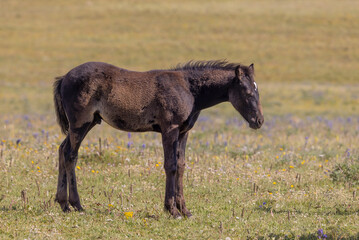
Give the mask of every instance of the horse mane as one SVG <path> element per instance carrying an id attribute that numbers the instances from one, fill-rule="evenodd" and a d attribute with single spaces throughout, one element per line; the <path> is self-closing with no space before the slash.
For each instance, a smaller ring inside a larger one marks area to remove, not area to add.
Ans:
<path id="1" fill-rule="evenodd" d="M 208 70 L 212 69 L 227 70 L 232 70 L 234 71 L 239 65 L 245 72 L 248 71 L 248 67 L 242 65 L 238 63 L 230 63 L 226 60 L 220 60 L 200 61 L 194 61 L 192 60 L 188 62 L 183 64 L 179 64 L 175 67 L 169 70 L 179 71 L 184 70 L 191 70 L 189 71 L 198 70 Z"/>

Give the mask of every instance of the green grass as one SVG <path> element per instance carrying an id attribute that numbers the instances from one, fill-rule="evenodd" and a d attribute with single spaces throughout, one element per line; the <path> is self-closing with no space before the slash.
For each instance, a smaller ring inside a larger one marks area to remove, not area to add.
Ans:
<path id="1" fill-rule="evenodd" d="M 309 236 L 321 228 L 332 237 L 357 237 L 358 217 L 358 197 L 353 195 L 358 191 L 359 185 L 349 178 L 334 182 L 330 175 L 334 171 L 338 173 L 337 164 L 358 161 L 357 145 L 359 128 L 347 132 L 353 122 L 358 125 L 358 119 L 327 118 L 311 117 L 305 120 L 294 117 L 268 117 L 266 125 L 259 131 L 249 130 L 242 120 L 229 114 L 231 107 L 227 104 L 222 106 L 225 116 L 221 118 L 201 118 L 190 136 L 187 153 L 187 166 L 185 181 L 185 192 L 187 203 L 194 215 L 193 219 L 174 220 L 163 211 L 164 177 L 161 143 L 159 135 L 153 133 L 133 134 L 128 138 L 127 133 L 115 131 L 107 126 L 99 126 L 86 138 L 81 148 L 77 171 L 79 190 L 86 212 L 65 214 L 53 202 L 57 178 L 57 147 L 62 139 L 53 117 L 31 116 L 26 120 L 23 116 L 9 120 L 1 131 L 1 136 L 7 136 L 2 143 L 1 174 L 0 188 L 1 192 L 0 211 L 2 224 L 0 230 L 3 237 L 27 238 L 96 238 L 101 237 L 124 238 L 211 238 L 250 238 L 275 236 L 295 238 Z M 133 218 L 126 219 L 124 212 L 134 212 Z M 102 143 L 101 157 L 99 153 L 99 137 Z M 26 191 L 26 201 L 21 196 L 21 191 Z M 129 141 L 134 142 L 130 149 L 126 146 Z M 215 114 L 215 109 L 203 115 Z M 16 141 L 21 138 L 21 142 L 17 146 Z M 253 192 L 254 184 L 259 188 Z M 259 207 L 265 202 L 265 207 Z"/>
<path id="2" fill-rule="evenodd" d="M 358 183 L 359 101 L 359 41 L 359 4 L 354 1 L 277 1 L 273 0 L 249 1 L 100 1 L 62 1 L 56 4 L 48 1 L 15 1 L 4 0 L 0 9 L 0 239 L 92 239 L 99 238 L 126 239 L 262 239 L 317 239 L 317 229 L 323 229 L 330 239 L 358 239 L 359 217 Z M 77 173 L 80 197 L 86 212 L 64 214 L 53 201 L 57 182 L 57 149 L 63 138 L 56 123 L 52 100 L 52 86 L 53 78 L 86 61 L 104 61 L 126 68 L 140 71 L 158 68 L 167 68 L 192 59 L 223 59 L 246 64 L 254 63 L 265 116 L 264 127 L 257 131 L 250 130 L 239 115 L 228 103 L 204 111 L 189 137 L 185 183 L 185 194 L 188 206 L 194 215 L 192 219 L 173 220 L 163 209 L 165 177 L 160 135 L 152 133 L 134 133 L 129 140 L 127 133 L 114 130 L 104 124 L 95 128 L 84 141 L 80 150 Z M 133 212 L 133 216 L 126 219 L 125 212 Z M 99 137 L 103 141 L 100 155 Z M 126 147 L 130 140 L 134 145 Z"/>

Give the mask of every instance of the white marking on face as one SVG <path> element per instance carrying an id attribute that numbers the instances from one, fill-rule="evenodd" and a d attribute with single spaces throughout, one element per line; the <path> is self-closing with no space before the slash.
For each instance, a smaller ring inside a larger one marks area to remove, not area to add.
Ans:
<path id="1" fill-rule="evenodd" d="M 257 91 L 257 85 L 255 81 L 254 83 L 255 87 L 255 91 Z"/>

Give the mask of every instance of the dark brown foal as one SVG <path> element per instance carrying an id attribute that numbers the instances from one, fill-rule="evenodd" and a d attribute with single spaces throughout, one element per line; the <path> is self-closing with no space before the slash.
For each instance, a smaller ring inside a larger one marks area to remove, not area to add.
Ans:
<path id="1" fill-rule="evenodd" d="M 253 64 L 248 67 L 223 61 L 210 61 L 206 62 L 190 62 L 184 65 L 168 70 L 154 70 L 146 72 L 135 72 L 122 69 L 106 63 L 92 62 L 81 65 L 73 69 L 64 76 L 57 79 L 54 85 L 54 96 L 57 118 L 63 133 L 67 135 L 59 149 L 59 172 L 56 199 L 64 212 L 70 211 L 69 204 L 76 210 L 82 210 L 76 182 L 75 168 L 77 161 L 79 147 L 86 135 L 96 124 L 100 124 L 102 120 L 117 129 L 136 132 L 153 131 L 161 133 L 164 152 L 164 166 L 166 174 L 166 189 L 164 205 L 173 217 L 192 216 L 186 206 L 183 191 L 183 176 L 185 168 L 185 149 L 189 131 L 194 125 L 202 109 L 210 107 L 222 102 L 229 101 L 234 107 L 248 122 L 250 127 L 254 129 L 260 128 L 263 123 L 263 116 L 257 86 L 254 80 L 254 69 Z"/>

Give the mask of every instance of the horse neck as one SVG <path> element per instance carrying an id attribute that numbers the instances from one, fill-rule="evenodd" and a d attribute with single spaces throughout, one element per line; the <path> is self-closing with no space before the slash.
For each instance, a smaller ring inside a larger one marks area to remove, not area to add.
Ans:
<path id="1" fill-rule="evenodd" d="M 233 79 L 235 75 L 233 70 L 208 69 L 206 70 L 194 70 L 187 72 L 187 79 L 190 84 L 190 89 L 195 99 L 195 109 L 200 110 L 213 106 L 222 102 L 228 101 L 228 90 Z"/>

